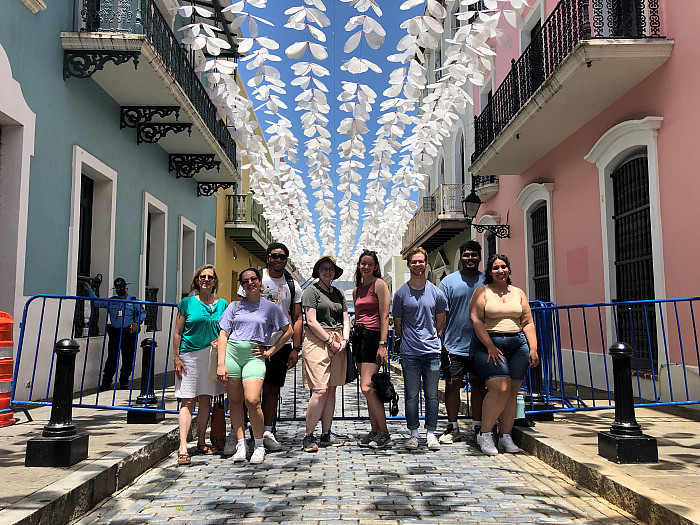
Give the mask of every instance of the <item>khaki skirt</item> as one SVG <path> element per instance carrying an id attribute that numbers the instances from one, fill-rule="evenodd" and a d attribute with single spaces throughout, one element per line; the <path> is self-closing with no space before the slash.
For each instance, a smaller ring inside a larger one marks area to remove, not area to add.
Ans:
<path id="1" fill-rule="evenodd" d="M 302 364 L 303 384 L 306 389 L 322 389 L 331 386 L 340 386 L 345 385 L 347 360 L 347 350 L 335 354 L 326 346 L 325 341 L 318 338 L 312 330 L 307 329 L 302 347 Z M 334 330 L 325 329 L 328 334 L 338 334 L 342 339 L 342 327 Z"/>

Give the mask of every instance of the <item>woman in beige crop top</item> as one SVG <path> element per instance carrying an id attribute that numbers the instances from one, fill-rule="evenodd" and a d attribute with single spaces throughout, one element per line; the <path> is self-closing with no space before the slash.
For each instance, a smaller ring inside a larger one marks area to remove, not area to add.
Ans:
<path id="1" fill-rule="evenodd" d="M 517 405 L 517 395 L 528 368 L 536 366 L 538 361 L 536 332 L 527 298 L 524 292 L 510 283 L 510 264 L 506 255 L 497 254 L 490 256 L 485 268 L 485 284 L 474 292 L 470 305 L 470 318 L 473 324 L 475 337 L 471 349 L 476 367 L 488 390 L 482 404 L 482 432 L 476 438 L 483 452 L 489 455 L 498 454 L 498 448 L 512 453 L 519 450 L 510 437 Z M 502 435 L 497 448 L 493 441 L 491 431 L 497 420 L 500 420 L 500 431 Z"/>

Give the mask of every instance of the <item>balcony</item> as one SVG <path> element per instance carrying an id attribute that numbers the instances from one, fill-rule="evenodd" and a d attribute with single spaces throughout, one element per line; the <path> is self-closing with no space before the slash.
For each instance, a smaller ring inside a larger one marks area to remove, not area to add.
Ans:
<path id="1" fill-rule="evenodd" d="M 474 188 L 475 192 L 479 197 L 483 203 L 497 193 L 499 189 L 499 176 L 490 175 L 488 176 L 474 176 Z"/>
<path id="2" fill-rule="evenodd" d="M 520 174 L 668 60 L 675 42 L 660 35 L 659 0 L 561 0 L 517 62 L 513 60 L 511 70 L 475 121 L 475 150 L 470 171 L 477 175 L 493 174 Z"/>
<path id="3" fill-rule="evenodd" d="M 120 128 L 134 128 L 136 144 L 157 144 L 170 153 L 168 169 L 178 178 L 195 178 L 198 183 L 198 195 L 210 195 L 221 188 L 230 187 L 239 177 L 236 168 L 236 145 L 224 122 L 217 118 L 217 111 L 193 66 L 194 57 L 189 55 L 178 42 L 169 22 L 157 6 L 155 0 L 75 0 L 76 19 L 73 32 L 62 32 L 60 36 L 64 51 L 63 77 L 69 85 L 71 76 L 79 79 L 92 78 L 113 99 L 120 105 Z M 219 19 L 206 21 L 224 26 L 230 42 L 234 40 L 221 13 Z"/>
<path id="4" fill-rule="evenodd" d="M 424 200 L 424 204 L 416 213 L 409 223 L 406 231 L 403 236 L 402 245 L 404 254 L 415 246 L 423 246 L 429 253 L 469 227 L 464 218 L 462 207 L 462 200 L 470 191 L 470 185 L 454 184 L 449 185 L 440 185 L 432 195 Z"/>
<path id="5" fill-rule="evenodd" d="M 241 194 L 227 195 L 227 204 L 225 224 L 226 235 L 230 237 L 237 243 L 259 259 L 266 260 L 266 248 L 274 240 L 269 231 L 268 224 L 262 213 L 262 206 L 253 199 L 253 193 L 245 195 Z"/>

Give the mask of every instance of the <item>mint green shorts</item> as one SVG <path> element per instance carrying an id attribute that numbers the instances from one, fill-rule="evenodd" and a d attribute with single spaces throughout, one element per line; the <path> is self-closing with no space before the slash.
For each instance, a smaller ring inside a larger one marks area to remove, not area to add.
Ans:
<path id="1" fill-rule="evenodd" d="M 247 341 L 237 341 L 228 339 L 225 364 L 227 369 L 229 378 L 238 378 L 243 380 L 252 379 L 264 379 L 266 368 L 265 359 L 261 357 L 256 357 L 252 351 L 253 346 L 258 346 L 258 343 Z"/>

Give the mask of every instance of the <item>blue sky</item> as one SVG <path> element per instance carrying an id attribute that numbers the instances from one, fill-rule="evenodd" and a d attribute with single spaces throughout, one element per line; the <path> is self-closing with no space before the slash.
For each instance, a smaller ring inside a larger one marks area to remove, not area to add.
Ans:
<path id="1" fill-rule="evenodd" d="M 329 57 L 321 62 L 317 62 L 308 51 L 301 59 L 319 63 L 330 71 L 331 75 L 322 79 L 331 92 L 327 94 L 331 110 L 327 117 L 330 121 L 327 128 L 332 133 L 331 178 L 337 183 L 338 177 L 336 170 L 339 159 L 336 147 L 348 137 L 336 133 L 340 121 L 350 115 L 340 110 L 337 96 L 341 91 L 341 81 L 357 82 L 369 85 L 378 95 L 368 123 L 369 131 L 363 138 L 368 153 L 376 136 L 377 125 L 376 120 L 381 115 L 379 105 L 384 98 L 381 93 L 388 87 L 389 73 L 400 64 L 386 61 L 386 56 L 396 53 L 396 44 L 407 33 L 398 26 L 409 17 L 421 14 L 422 6 L 406 12 L 398 9 L 403 0 L 378 0 L 383 13 L 379 19 L 371 8 L 363 14 L 340 0 L 325 0 L 326 13 L 332 24 L 323 30 L 328 40 L 323 44 L 327 49 Z M 296 61 L 288 60 L 283 51 L 294 42 L 304 40 L 317 41 L 307 35 L 307 31 L 298 31 L 283 27 L 289 17 L 283 12 L 291 7 L 303 5 L 303 0 L 269 0 L 264 10 L 251 8 L 247 10 L 250 14 L 264 18 L 275 24 L 274 28 L 260 24 L 260 36 L 267 36 L 279 43 L 280 49 L 271 52 L 282 58 L 282 62 L 267 62 L 279 70 L 287 92 L 282 98 L 289 109 L 280 112 L 294 124 L 293 132 L 299 141 L 297 152 L 298 161 L 294 166 L 306 181 L 307 168 L 304 153 L 306 140 L 299 120 L 303 112 L 295 111 L 296 105 L 294 98 L 302 91 L 299 87 L 290 85 L 294 75 L 290 67 Z M 356 32 L 357 28 L 350 32 L 345 31 L 344 27 L 350 17 L 365 14 L 379 21 L 387 33 L 384 44 L 377 50 L 372 50 L 363 38 L 360 45 L 350 54 L 344 53 L 343 47 L 348 37 Z M 370 70 L 360 75 L 352 75 L 340 69 L 341 65 L 352 56 L 369 59 L 383 69 L 380 75 Z M 370 171 L 368 167 L 363 172 L 363 182 L 360 188 L 362 196 L 353 198 L 360 203 L 360 224 L 356 238 L 361 233 L 365 176 Z M 250 71 L 245 68 L 247 62 L 239 62 L 239 73 L 246 83 L 253 75 L 256 70 Z M 316 200 L 312 195 L 312 189 L 306 186 L 310 211 L 314 217 L 314 223 L 319 224 L 313 208 Z M 267 128 L 266 120 L 272 120 L 271 116 L 264 114 L 262 108 L 256 112 L 263 129 Z M 373 159 L 366 153 L 363 162 L 367 167 Z M 241 29 L 247 37 L 248 26 L 246 22 Z M 336 202 L 340 200 L 342 193 L 336 192 Z M 246 86 L 251 98 L 253 88 Z M 256 107 L 260 101 L 253 100 Z"/>

